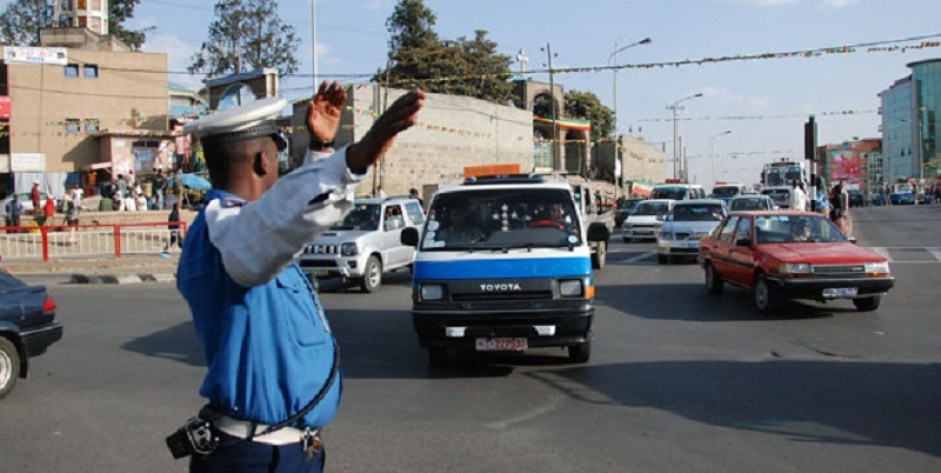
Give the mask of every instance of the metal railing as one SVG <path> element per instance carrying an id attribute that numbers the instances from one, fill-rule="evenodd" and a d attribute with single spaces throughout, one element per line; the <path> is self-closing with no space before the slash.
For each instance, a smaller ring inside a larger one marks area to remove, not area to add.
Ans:
<path id="1" fill-rule="evenodd" d="M 119 224 L 27 226 L 11 227 L 0 227 L 0 256 L 5 260 L 19 261 L 40 260 L 45 262 L 51 259 L 75 257 L 112 256 L 119 259 L 122 255 L 158 253 L 169 247 L 172 232 L 177 231 L 180 239 L 185 236 L 187 229 L 187 222 L 163 222 Z M 178 230 L 169 230 L 169 225 L 178 225 Z"/>

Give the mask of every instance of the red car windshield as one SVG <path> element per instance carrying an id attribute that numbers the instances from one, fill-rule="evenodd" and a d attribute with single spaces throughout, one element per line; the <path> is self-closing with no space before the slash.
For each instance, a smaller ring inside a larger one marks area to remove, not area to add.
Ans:
<path id="1" fill-rule="evenodd" d="M 756 240 L 758 244 L 797 243 L 820 243 L 847 242 L 846 238 L 830 220 L 822 216 L 810 215 L 763 215 L 755 218 L 755 224 Z"/>

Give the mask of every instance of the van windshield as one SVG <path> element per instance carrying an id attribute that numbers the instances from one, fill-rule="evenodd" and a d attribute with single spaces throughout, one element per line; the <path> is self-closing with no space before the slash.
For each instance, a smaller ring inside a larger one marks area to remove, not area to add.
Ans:
<path id="1" fill-rule="evenodd" d="M 428 213 L 428 219 L 421 245 L 422 250 L 432 251 L 465 250 L 503 250 L 511 248 L 566 247 L 581 244 L 580 226 L 571 192 L 564 189 L 516 188 L 512 189 L 479 189 L 447 193 L 436 196 Z"/>
<path id="2" fill-rule="evenodd" d="M 668 187 L 657 187 L 653 189 L 651 199 L 662 199 L 683 200 L 687 198 L 688 188 L 681 186 L 672 186 Z"/>
<path id="3" fill-rule="evenodd" d="M 740 193 L 740 188 L 737 186 L 718 186 L 713 189 L 713 196 L 717 198 L 730 197 L 734 197 Z"/>

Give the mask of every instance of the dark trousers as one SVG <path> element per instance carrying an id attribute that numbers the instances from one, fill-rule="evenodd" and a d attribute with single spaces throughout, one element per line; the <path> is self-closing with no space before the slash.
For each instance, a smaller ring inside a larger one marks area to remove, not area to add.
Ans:
<path id="1" fill-rule="evenodd" d="M 212 454 L 206 457 L 194 455 L 191 459 L 189 472 L 194 473 L 270 473 L 322 473 L 325 461 L 325 452 L 321 451 L 308 461 L 306 454 L 299 443 L 280 446 L 275 446 L 242 440 L 220 432 L 220 447 Z"/>

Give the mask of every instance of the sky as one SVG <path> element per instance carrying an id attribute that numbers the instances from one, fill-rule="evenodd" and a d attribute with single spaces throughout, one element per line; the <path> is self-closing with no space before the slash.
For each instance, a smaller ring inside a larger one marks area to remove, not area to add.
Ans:
<path id="1" fill-rule="evenodd" d="M 860 47 L 856 53 L 727 62 L 677 67 L 623 68 L 616 74 L 618 103 L 613 103 L 615 74 L 611 70 L 554 74 L 554 82 L 569 90 L 590 91 L 617 112 L 619 132 L 639 136 L 664 148 L 669 160 L 673 154 L 673 129 L 669 104 L 701 92 L 704 96 L 682 102 L 678 127 L 688 160 L 690 179 L 706 185 L 718 180 L 755 183 L 762 164 L 782 157 L 803 158 L 803 124 L 812 113 L 818 123 L 820 145 L 880 136 L 879 93 L 910 73 L 908 62 L 941 57 L 941 47 L 889 52 L 870 52 Z M 624 46 L 649 36 L 653 43 L 627 49 L 618 55 L 619 65 L 639 65 L 717 57 L 811 50 L 941 34 L 941 0 L 583 0 L 579 2 L 552 0 L 424 0 L 437 17 L 436 31 L 441 38 L 473 37 L 475 29 L 486 29 L 500 51 L 514 58 L 522 48 L 529 59 L 527 70 L 544 70 L 548 58 L 542 50 L 551 45 L 554 68 L 607 66 L 616 45 Z M 371 74 L 386 64 L 388 35 L 385 24 L 397 0 L 316 0 L 318 71 L 324 75 Z M 142 0 L 128 24 L 133 28 L 152 27 L 143 50 L 167 53 L 170 71 L 183 72 L 206 35 L 213 16 L 212 0 Z M 302 76 L 282 78 L 282 93 L 291 100 L 312 94 L 311 0 L 281 0 L 278 9 L 282 19 L 295 28 L 303 43 L 296 52 Z M 197 85 L 201 78 L 172 73 L 169 80 Z M 527 73 L 534 80 L 549 82 L 547 73 Z M 921 41 L 902 41 L 894 44 L 913 45 Z M 365 79 L 340 79 L 353 84 Z"/>

